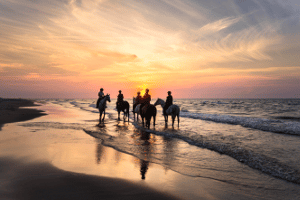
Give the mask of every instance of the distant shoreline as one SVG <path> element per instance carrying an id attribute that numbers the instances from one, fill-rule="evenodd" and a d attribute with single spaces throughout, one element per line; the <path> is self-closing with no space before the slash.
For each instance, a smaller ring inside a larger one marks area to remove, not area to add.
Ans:
<path id="1" fill-rule="evenodd" d="M 29 120 L 38 117 L 45 115 L 44 111 L 36 109 L 25 108 L 21 108 L 24 107 L 37 106 L 33 100 L 23 99 L 0 98 L 0 131 L 4 124 L 16 122 Z"/>

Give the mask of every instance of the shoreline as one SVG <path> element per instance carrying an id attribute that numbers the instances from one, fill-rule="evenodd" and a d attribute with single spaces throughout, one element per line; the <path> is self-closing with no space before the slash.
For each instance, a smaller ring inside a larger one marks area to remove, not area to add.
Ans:
<path id="1" fill-rule="evenodd" d="M 0 196 L 9 199 L 55 199 L 70 199 L 74 200 L 81 199 L 128 199 L 137 200 L 142 199 L 146 200 L 154 199 L 163 200 L 180 199 L 168 193 L 156 190 L 146 185 L 135 183 L 129 180 L 124 179 L 107 177 L 67 171 L 60 169 L 55 166 L 50 162 L 38 160 L 33 161 L 29 161 L 24 157 L 17 157 L 5 154 L 0 157 L 1 172 L 0 170 L 1 183 Z M 4 124 L 19 122 L 33 119 L 47 114 L 44 111 L 33 108 L 21 108 L 26 107 L 37 106 L 34 100 L 20 99 L 4 99 L 0 98 L 0 134 Z"/>
<path id="2" fill-rule="evenodd" d="M 37 106 L 33 100 L 24 99 L 20 99 L 0 98 L 0 132 L 4 124 L 30 120 L 44 115 L 47 115 L 44 111 L 33 108 L 22 108 L 25 107 L 33 107 Z"/>

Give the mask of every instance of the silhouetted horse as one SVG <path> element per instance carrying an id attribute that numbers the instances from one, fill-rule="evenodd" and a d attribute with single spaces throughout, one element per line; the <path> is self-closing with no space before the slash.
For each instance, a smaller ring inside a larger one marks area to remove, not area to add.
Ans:
<path id="1" fill-rule="evenodd" d="M 129 121 L 129 110 L 130 106 L 128 102 L 126 101 L 122 101 L 124 102 L 119 102 L 117 105 L 118 116 L 118 120 L 120 120 L 120 112 L 122 111 L 124 114 L 124 118 L 123 116 L 124 122 L 126 117 L 128 118 L 128 123 Z"/>
<path id="2" fill-rule="evenodd" d="M 104 122 L 105 116 L 106 101 L 109 101 L 110 103 L 110 95 L 108 94 L 102 98 L 99 103 L 98 107 L 100 115 L 99 118 L 99 123 Z M 102 118 L 102 114 L 104 113 L 103 120 Z"/>
<path id="3" fill-rule="evenodd" d="M 179 118 L 180 110 L 179 106 L 178 106 L 174 104 L 170 106 L 169 107 L 166 111 L 166 113 L 167 115 L 164 115 L 166 125 L 168 122 L 168 115 L 170 115 L 172 116 L 172 127 L 174 127 L 174 123 L 176 116 L 178 120 L 178 128 L 179 126 Z M 165 101 L 159 98 L 158 98 L 154 105 L 156 106 L 157 105 L 161 105 L 163 109 L 165 105 Z"/>
<path id="4" fill-rule="evenodd" d="M 149 130 L 150 127 L 151 117 L 153 117 L 153 125 L 155 128 L 155 122 L 156 118 L 157 110 L 155 106 L 151 104 L 143 106 L 140 110 L 140 115 L 141 115 L 143 127 L 144 125 L 144 117 L 146 120 L 146 126 Z"/>

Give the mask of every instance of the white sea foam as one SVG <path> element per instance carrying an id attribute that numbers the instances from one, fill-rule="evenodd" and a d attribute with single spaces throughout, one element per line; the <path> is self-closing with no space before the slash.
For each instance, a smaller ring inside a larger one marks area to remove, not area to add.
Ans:
<path id="1" fill-rule="evenodd" d="M 187 112 L 183 112 L 179 115 L 182 117 L 205 120 L 214 121 L 214 122 L 232 124 L 236 125 L 240 125 L 244 127 L 252 128 L 264 131 L 268 131 L 276 133 L 282 133 L 294 135 L 300 135 L 300 123 L 298 122 L 287 121 L 279 120 L 274 120 L 261 118 L 247 117 L 242 117 L 226 115 L 211 114 L 191 113 Z"/>

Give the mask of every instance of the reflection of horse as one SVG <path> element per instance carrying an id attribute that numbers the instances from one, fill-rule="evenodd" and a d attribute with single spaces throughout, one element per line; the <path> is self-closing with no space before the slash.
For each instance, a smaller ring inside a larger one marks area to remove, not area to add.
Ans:
<path id="1" fill-rule="evenodd" d="M 144 117 L 146 120 L 146 126 L 149 130 L 150 126 L 151 117 L 153 117 L 153 126 L 155 126 L 155 122 L 157 110 L 155 106 L 151 104 L 143 106 L 140 110 L 140 115 L 141 115 L 143 127 L 144 125 Z"/>
<path id="2" fill-rule="evenodd" d="M 118 116 L 118 120 L 120 120 L 120 112 L 122 111 L 124 114 L 124 118 L 123 118 L 125 122 L 125 118 L 128 117 L 128 123 L 129 121 L 129 108 L 130 106 L 128 102 L 126 101 L 122 101 L 124 102 L 118 102 L 117 105 Z"/>
<path id="3" fill-rule="evenodd" d="M 141 149 L 140 153 L 141 153 L 140 165 L 140 169 L 141 177 L 143 180 L 146 178 L 146 174 L 148 170 L 149 164 L 149 160 L 151 160 L 152 145 L 151 144 L 150 137 L 150 133 L 149 133 L 142 131 L 140 135 L 140 139 L 139 143 Z M 144 141 L 143 143 L 141 142 L 140 141 Z"/>
<path id="4" fill-rule="evenodd" d="M 110 103 L 110 95 L 108 94 L 102 98 L 99 103 L 98 109 L 99 109 L 100 116 L 99 119 L 99 123 L 104 122 L 105 115 L 106 101 L 109 101 Z M 104 113 L 103 120 L 102 118 L 102 114 Z"/>
<path id="5" fill-rule="evenodd" d="M 134 120 L 135 122 L 135 115 L 137 115 L 137 122 L 138 120 L 138 116 L 140 113 L 140 108 L 141 104 L 140 104 L 136 105 L 136 106 L 137 107 L 133 108 Z M 133 98 L 133 105 L 135 105 L 136 103 L 136 98 Z"/>
<path id="6" fill-rule="evenodd" d="M 174 128 L 174 122 L 177 115 L 178 123 L 178 128 L 179 126 L 179 116 L 180 110 L 179 106 L 172 104 L 174 105 L 169 106 L 169 107 L 166 111 L 166 113 L 167 115 L 164 115 L 166 125 L 168 122 L 168 115 L 170 115 L 172 116 L 172 125 Z M 161 105 L 163 109 L 165 105 L 165 101 L 159 98 L 158 98 L 154 105 L 156 106 L 157 105 Z"/>

